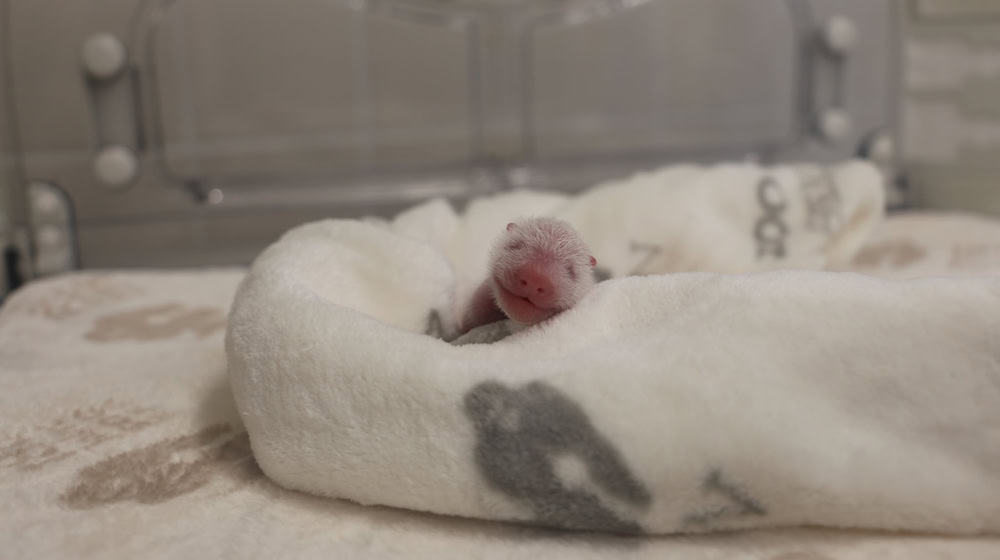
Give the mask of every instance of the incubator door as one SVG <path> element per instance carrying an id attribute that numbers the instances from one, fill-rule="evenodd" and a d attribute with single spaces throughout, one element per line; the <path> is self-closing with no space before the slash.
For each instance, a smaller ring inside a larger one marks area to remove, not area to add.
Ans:
<path id="1" fill-rule="evenodd" d="M 842 159 L 878 146 L 891 155 L 895 130 L 896 2 L 861 0 L 449 0 L 211 0 L 9 0 L 9 104 L 18 122 L 24 185 L 44 183 L 68 203 L 58 254 L 79 253 L 64 262 L 95 266 L 245 263 L 279 233 L 300 222 L 330 216 L 389 215 L 428 197 L 443 196 L 456 202 L 513 188 L 580 190 L 603 180 L 679 161 Z"/>

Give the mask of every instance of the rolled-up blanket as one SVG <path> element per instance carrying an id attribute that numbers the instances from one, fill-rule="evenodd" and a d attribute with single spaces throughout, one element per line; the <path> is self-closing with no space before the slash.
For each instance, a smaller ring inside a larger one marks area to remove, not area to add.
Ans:
<path id="1" fill-rule="evenodd" d="M 574 308 L 495 343 L 454 346 L 440 339 L 454 311 L 454 249 L 475 241 L 455 242 L 464 218 L 441 220 L 443 206 L 432 204 L 402 216 L 387 226 L 348 220 L 317 222 L 293 230 L 259 256 L 235 297 L 227 335 L 230 381 L 257 460 L 265 474 L 286 487 L 321 495 L 446 514 L 576 529 L 661 533 L 798 525 L 962 532 L 1000 531 L 1000 278 L 946 278 L 892 281 L 845 273 L 779 271 L 740 275 L 693 273 L 616 278 L 601 283 Z M 580 201 L 555 197 L 550 214 Z M 420 215 L 439 217 L 433 224 L 422 222 Z"/>
<path id="2" fill-rule="evenodd" d="M 824 269 L 846 265 L 884 214 L 884 190 L 880 174 L 872 164 L 858 160 L 831 166 L 799 164 L 768 167 L 750 163 L 732 163 L 709 166 L 677 165 L 600 184 L 576 196 L 549 192 L 519 191 L 473 200 L 460 216 L 444 200 L 434 200 L 398 215 L 389 226 L 394 232 L 423 241 L 447 256 L 455 271 L 457 302 L 465 302 L 485 276 L 489 246 L 506 224 L 521 216 L 551 215 L 569 221 L 580 233 L 597 258 L 602 278 L 690 271 L 743 272 L 779 269 Z"/>

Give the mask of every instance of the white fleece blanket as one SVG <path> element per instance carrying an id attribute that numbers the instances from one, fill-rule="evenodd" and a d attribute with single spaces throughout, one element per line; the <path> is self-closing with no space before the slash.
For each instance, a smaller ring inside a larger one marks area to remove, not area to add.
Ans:
<path id="1" fill-rule="evenodd" d="M 511 214 L 550 213 L 567 217 L 578 226 L 611 276 L 662 271 L 678 261 L 688 266 L 727 268 L 833 267 L 851 257 L 881 213 L 877 175 L 861 163 L 829 169 L 740 166 L 672 169 L 593 189 L 578 198 L 520 194 L 474 203 L 461 218 L 439 204 L 424 205 L 388 224 L 328 220 L 294 229 L 259 257 L 234 298 L 227 337 L 230 382 L 257 461 L 265 473 L 284 487 L 371 504 L 568 528 L 651 533 L 694 532 L 737 528 L 813 525 L 967 533 L 1000 531 L 1000 277 L 891 281 L 845 273 L 775 272 L 737 276 L 703 273 L 618 278 L 602 283 L 576 308 L 494 344 L 453 346 L 432 335 L 447 335 L 455 313 L 454 294 L 471 285 L 482 246 Z M 675 239 L 672 219 L 692 212 L 703 233 Z M 810 196 L 809 177 L 829 177 L 826 204 Z M 639 260 L 635 243 L 654 245 Z M 690 183 L 714 193 L 701 195 Z"/>
<path id="2" fill-rule="evenodd" d="M 707 167 L 677 165 L 598 185 L 576 196 L 550 192 L 520 191 L 472 201 L 461 215 L 441 199 L 409 209 L 385 225 L 395 233 L 423 241 L 446 257 L 454 272 L 455 301 L 464 303 L 486 275 L 488 250 L 505 225 L 514 218 L 531 215 L 553 215 L 571 222 L 583 236 L 598 260 L 598 271 L 603 278 L 688 271 L 743 272 L 790 268 L 809 269 L 837 268 L 846 265 L 882 217 L 885 196 L 877 170 L 866 162 L 852 161 L 830 167 L 806 164 L 766 167 L 746 162 Z"/>
<path id="3" fill-rule="evenodd" d="M 436 560 L 587 559 L 810 560 L 941 559 L 994 560 L 1000 556 L 1000 536 L 973 536 L 803 528 L 623 538 L 606 534 L 558 531 L 383 507 L 367 507 L 281 488 L 257 468 L 227 380 L 223 339 L 226 315 L 245 270 L 198 270 L 178 271 L 84 271 L 35 282 L 17 291 L 0 308 L 0 549 L 2 558 L 63 559 L 290 558 L 304 559 L 429 558 Z M 891 216 L 879 225 L 849 266 L 851 270 L 890 277 L 979 275 L 1000 272 L 1000 221 L 964 215 L 910 214 Z"/>

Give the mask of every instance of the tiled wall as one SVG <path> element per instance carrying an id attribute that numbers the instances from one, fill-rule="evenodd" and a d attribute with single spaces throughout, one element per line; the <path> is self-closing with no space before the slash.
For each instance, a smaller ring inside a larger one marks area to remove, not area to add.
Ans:
<path id="1" fill-rule="evenodd" d="M 1000 0 L 910 0 L 906 7 L 907 27 L 904 57 L 903 153 L 913 205 L 937 208 L 972 210 L 1000 214 Z"/>

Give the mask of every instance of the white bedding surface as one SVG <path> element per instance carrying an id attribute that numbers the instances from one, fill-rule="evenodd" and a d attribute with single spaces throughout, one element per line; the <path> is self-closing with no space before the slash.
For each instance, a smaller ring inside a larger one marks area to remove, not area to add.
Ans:
<path id="1" fill-rule="evenodd" d="M 263 477 L 254 462 L 229 393 L 222 340 L 227 310 L 242 269 L 175 272 L 82 272 L 36 282 L 14 294 L 0 311 L 0 548 L 10 558 L 73 558 L 276 557 L 314 558 L 419 557 L 446 558 L 748 558 L 772 560 L 882 558 L 1000 558 L 1000 536 L 953 537 L 803 529 L 730 533 L 684 537 L 620 537 L 551 531 L 352 504 L 284 490 Z M 881 225 L 849 268 L 862 272 L 890 276 L 1000 274 L 1000 221 L 964 215 L 913 214 L 890 217 Z"/>

